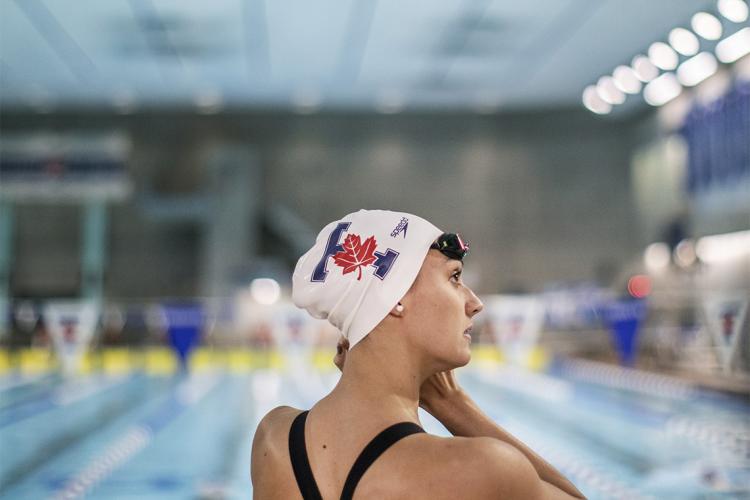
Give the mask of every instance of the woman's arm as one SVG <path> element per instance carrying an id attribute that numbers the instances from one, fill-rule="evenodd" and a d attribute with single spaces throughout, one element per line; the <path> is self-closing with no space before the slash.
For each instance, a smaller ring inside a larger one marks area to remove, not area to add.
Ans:
<path id="1" fill-rule="evenodd" d="M 586 498 L 579 490 L 556 469 L 522 442 L 501 427 L 485 414 L 468 395 L 458 385 L 452 371 L 438 373 L 426 380 L 421 388 L 420 395 L 420 406 L 443 424 L 454 436 L 469 437 L 490 437 L 498 439 L 515 447 L 530 461 L 541 480 L 545 481 L 576 498 Z"/>
<path id="2" fill-rule="evenodd" d="M 515 447 L 529 460 L 541 480 L 554 486 L 575 498 L 585 499 L 584 495 L 558 471 L 532 450 L 489 418 L 463 390 L 458 384 L 452 371 L 437 373 L 425 381 L 420 389 L 420 406 L 444 425 L 454 436 L 465 437 L 489 437 L 498 439 Z M 348 340 L 341 336 L 337 345 L 337 353 L 334 358 L 334 363 L 342 372 L 349 344 Z"/>

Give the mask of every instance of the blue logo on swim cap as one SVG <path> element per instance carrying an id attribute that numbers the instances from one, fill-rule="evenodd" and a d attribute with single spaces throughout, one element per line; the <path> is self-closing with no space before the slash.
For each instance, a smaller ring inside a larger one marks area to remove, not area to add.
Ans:
<path id="1" fill-rule="evenodd" d="M 341 252 L 345 249 L 340 243 L 343 234 L 350 226 L 352 222 L 340 222 L 329 236 L 324 253 L 314 270 L 311 278 L 311 282 L 325 282 L 328 274 L 327 265 L 328 259 Z M 375 270 L 374 275 L 382 280 L 386 277 L 400 253 L 392 249 L 388 248 L 385 253 L 377 251 L 374 252 L 376 259 L 371 265 Z"/>

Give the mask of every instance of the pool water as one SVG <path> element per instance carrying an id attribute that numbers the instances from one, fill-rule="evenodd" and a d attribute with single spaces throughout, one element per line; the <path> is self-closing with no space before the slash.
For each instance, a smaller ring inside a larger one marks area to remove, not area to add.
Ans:
<path id="1" fill-rule="evenodd" d="M 281 403 L 307 409 L 337 382 L 338 372 L 298 368 L 292 371 L 258 370 L 242 374 L 219 371 L 159 377 L 138 373 L 116 376 L 95 375 L 66 378 L 50 374 L 32 377 L 0 376 L 0 497 L 17 499 L 62 498 L 140 499 L 251 498 L 252 487 L 249 478 L 252 433 L 265 412 Z M 560 361 L 541 374 L 490 363 L 473 363 L 457 372 L 461 384 L 489 416 L 556 466 L 591 499 L 750 498 L 750 403 L 743 399 L 698 389 L 680 381 L 587 362 Z M 449 435 L 440 423 L 422 411 L 422 422 L 427 432 Z"/>

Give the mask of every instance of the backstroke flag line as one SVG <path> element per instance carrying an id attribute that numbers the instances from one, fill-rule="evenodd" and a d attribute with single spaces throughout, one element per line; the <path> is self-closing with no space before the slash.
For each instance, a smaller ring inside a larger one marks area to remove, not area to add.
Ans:
<path id="1" fill-rule="evenodd" d="M 168 340 L 180 363 L 182 369 L 187 370 L 190 354 L 200 341 L 201 334 L 206 324 L 207 316 L 205 308 L 200 303 L 189 303 L 164 303 L 161 307 L 166 326 Z"/>
<path id="2" fill-rule="evenodd" d="M 748 305 L 748 298 L 741 294 L 717 294 L 703 298 L 703 309 L 706 325 L 714 340 L 724 372 L 730 372 L 734 358 L 742 339 L 742 333 Z"/>
<path id="3" fill-rule="evenodd" d="M 545 310 L 542 301 L 536 295 L 497 295 L 489 297 L 484 301 L 487 318 L 491 322 L 497 346 L 510 363 L 518 365 L 524 365 L 529 362 L 529 358 L 538 341 L 543 324 Z"/>
<path id="4" fill-rule="evenodd" d="M 98 323 L 99 307 L 94 301 L 59 300 L 47 302 L 43 309 L 44 320 L 52 338 L 55 352 L 60 362 L 63 373 L 69 375 L 75 373 L 80 366 L 80 361 L 87 350 Z"/>
<path id="5" fill-rule="evenodd" d="M 643 300 L 626 299 L 624 300 L 613 300 L 603 306 L 602 311 L 603 320 L 609 328 L 621 365 L 630 367 L 634 366 L 637 355 L 637 340 L 640 327 L 646 313 L 646 304 Z"/>

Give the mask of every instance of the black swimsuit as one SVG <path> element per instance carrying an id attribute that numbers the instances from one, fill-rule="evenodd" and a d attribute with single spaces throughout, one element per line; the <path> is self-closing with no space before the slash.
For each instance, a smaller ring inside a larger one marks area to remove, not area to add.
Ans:
<path id="1" fill-rule="evenodd" d="M 426 432 L 418 425 L 411 422 L 401 422 L 388 427 L 371 440 L 356 460 L 349 473 L 345 482 L 341 496 L 341 500 L 351 500 L 358 482 L 372 463 L 392 445 L 401 439 L 412 434 Z M 296 480 L 304 500 L 322 500 L 321 496 L 310 467 L 306 450 L 304 431 L 306 418 L 309 411 L 303 411 L 295 418 L 291 426 L 289 437 L 289 452 Z"/>

